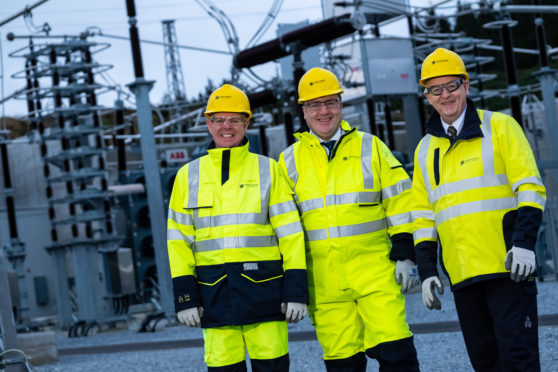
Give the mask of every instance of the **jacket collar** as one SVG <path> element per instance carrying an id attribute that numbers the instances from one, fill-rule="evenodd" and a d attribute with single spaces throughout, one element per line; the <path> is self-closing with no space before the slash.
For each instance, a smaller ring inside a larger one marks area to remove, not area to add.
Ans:
<path id="1" fill-rule="evenodd" d="M 223 151 L 230 151 L 230 158 L 235 161 L 244 159 L 249 152 L 249 144 L 248 140 L 245 136 L 242 143 L 240 146 L 229 148 L 216 148 L 213 140 L 208 146 L 208 153 L 213 161 L 221 162 Z"/>
<path id="2" fill-rule="evenodd" d="M 216 146 L 215 142 L 212 139 L 212 141 L 208 143 L 207 148 L 208 152 L 210 150 L 217 149 Z M 248 143 L 248 141 L 247 137 L 244 137 L 240 145 L 236 147 L 242 147 Z M 226 148 L 221 148 L 224 149 L 228 149 Z"/>
<path id="3" fill-rule="evenodd" d="M 467 99 L 467 106 L 463 126 L 457 138 L 458 139 L 470 139 L 483 137 L 482 131 L 480 127 L 481 121 L 478 115 L 476 107 L 471 99 Z M 432 114 L 426 122 L 426 133 L 438 137 L 442 137 L 449 138 L 445 132 L 438 112 L 434 110 Z"/>

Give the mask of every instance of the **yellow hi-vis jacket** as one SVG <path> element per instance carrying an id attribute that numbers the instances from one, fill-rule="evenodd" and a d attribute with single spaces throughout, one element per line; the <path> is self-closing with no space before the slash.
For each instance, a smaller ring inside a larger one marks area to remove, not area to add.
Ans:
<path id="1" fill-rule="evenodd" d="M 202 322 L 204 328 L 232 325 L 240 325 L 285 319 L 280 309 L 282 302 L 308 303 L 303 231 L 292 193 L 282 176 L 275 160 L 248 152 L 248 144 L 246 140 L 243 146 L 231 148 L 213 148 L 208 150 L 208 154 L 185 165 L 177 173 L 169 206 L 167 233 L 167 242 L 174 293 L 176 311 L 201 306 L 205 307 Z"/>
<path id="2" fill-rule="evenodd" d="M 427 134 L 420 142 L 415 153 L 412 199 L 413 203 L 414 237 L 419 273 L 422 280 L 438 274 L 436 267 L 438 239 L 441 247 L 441 264 L 449 279 L 454 290 L 472 283 L 488 279 L 510 277 L 504 265 L 506 253 L 513 246 L 534 250 L 537 234 L 542 218 L 546 195 L 531 149 L 521 128 L 513 118 L 504 114 L 476 109 L 473 102 L 468 99 L 463 128 L 455 143 L 451 144 L 443 129 L 439 115 L 435 112 L 427 123 Z"/>
<path id="3" fill-rule="evenodd" d="M 395 287 L 393 260 L 409 258 L 414 260 L 414 251 L 412 243 L 410 211 L 410 193 L 411 181 L 399 162 L 395 158 L 385 144 L 373 135 L 352 129 L 345 120 L 340 125 L 344 133 L 334 146 L 329 158 L 317 138 L 308 132 L 296 133 L 298 141 L 281 153 L 279 163 L 288 181 L 295 193 L 295 198 L 305 232 L 310 296 L 310 305 L 338 301 L 344 290 L 350 289 L 363 296 L 378 290 Z"/>

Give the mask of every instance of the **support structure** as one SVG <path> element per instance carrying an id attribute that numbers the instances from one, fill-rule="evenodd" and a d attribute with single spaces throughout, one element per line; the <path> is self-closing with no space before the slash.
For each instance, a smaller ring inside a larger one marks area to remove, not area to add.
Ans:
<path id="1" fill-rule="evenodd" d="M 14 194 L 11 178 L 7 142 L 0 140 L 0 156 L 2 165 L 4 184 L 4 190 L 10 236 L 10 243 L 4 247 L 5 252 L 8 259 L 16 273 L 19 294 L 18 298 L 19 302 L 13 305 L 16 310 L 16 322 L 23 322 L 29 319 L 29 301 L 27 288 L 25 282 L 25 270 L 23 265 L 26 257 L 26 249 L 24 243 L 20 241 L 18 232 L 15 206 L 13 193 Z"/>
<path id="2" fill-rule="evenodd" d="M 548 61 L 548 55 L 546 49 L 544 22 L 541 13 L 534 13 L 535 29 L 539 54 L 540 71 L 534 73 L 535 77 L 539 80 L 543 99 L 547 139 L 550 151 L 550 159 L 543 168 L 548 168 L 552 180 L 549 194 L 547 191 L 547 206 L 546 215 L 547 231 L 552 230 L 546 234 L 547 247 L 551 250 L 554 266 L 554 273 L 557 280 L 558 278 L 558 247 L 556 244 L 556 209 L 558 205 L 556 198 L 558 194 L 558 148 L 554 145 L 558 143 L 558 114 L 556 108 L 556 104 L 555 89 L 557 77 L 557 71 L 550 68 Z M 533 6 L 540 6 L 540 0 L 532 0 Z"/>
<path id="3" fill-rule="evenodd" d="M 166 222 L 159 169 L 156 152 L 149 93 L 153 85 L 153 81 L 146 81 L 144 77 L 138 30 L 136 26 L 136 12 L 134 0 L 126 0 L 129 29 L 136 81 L 128 85 L 136 97 L 138 124 L 141 137 L 141 146 L 142 158 L 144 165 L 148 204 L 152 231 L 159 290 L 162 311 L 169 317 L 175 314 L 169 263 L 166 245 Z"/>
<path id="4" fill-rule="evenodd" d="M 0 352 L 3 356 L 0 356 L 0 365 L 7 364 L 5 371 L 8 372 L 16 372 L 25 371 L 23 363 L 15 364 L 11 364 L 10 357 L 8 354 L 3 354 L 4 351 L 12 349 L 18 349 L 17 337 L 14 318 L 13 315 L 11 298 L 9 294 L 10 292 L 8 282 L 8 278 L 3 255 L 0 251 L 0 293 L 4 294 L 2 300 L 0 303 Z"/>
<path id="5" fill-rule="evenodd" d="M 520 91 L 517 83 L 517 79 L 514 54 L 513 53 L 512 41 L 510 28 L 514 27 L 518 22 L 511 20 L 503 20 L 487 23 L 482 27 L 486 29 L 500 29 L 504 53 L 504 59 L 506 70 L 508 85 L 507 93 L 510 99 L 510 102 L 512 115 L 517 122 L 522 126 L 523 118 L 522 120 Z"/>
<path id="6" fill-rule="evenodd" d="M 31 41 L 28 46 L 12 53 L 11 57 L 25 57 L 25 70 L 13 76 L 26 79 L 27 89 L 21 94 L 27 99 L 28 117 L 34 138 L 38 141 L 43 162 L 43 174 L 47 182 L 46 195 L 48 202 L 52 245 L 47 247 L 56 268 L 56 295 L 59 320 L 58 325 L 63 328 L 70 327 L 77 319 L 88 322 L 99 321 L 111 314 L 104 285 L 99 279 L 98 263 L 104 258 L 100 255 L 117 247 L 119 239 L 115 234 L 109 194 L 101 125 L 99 117 L 96 91 L 103 87 L 95 82 L 94 74 L 111 67 L 96 63 L 91 55 L 109 45 L 86 41 L 85 37 L 67 38 L 61 42 L 36 45 Z M 53 122 L 52 128 L 46 128 L 46 121 Z M 68 271 L 67 261 L 72 263 L 73 270 Z M 69 273 L 74 273 L 71 287 Z M 72 305 L 72 296 L 77 300 Z"/>
<path id="7" fill-rule="evenodd" d="M 162 20 L 163 32 L 163 41 L 165 44 L 164 48 L 167 89 L 167 96 L 169 100 L 170 109 L 170 119 L 177 117 L 183 113 L 184 108 L 181 106 L 185 104 L 186 98 L 186 91 L 179 50 L 174 20 Z"/>

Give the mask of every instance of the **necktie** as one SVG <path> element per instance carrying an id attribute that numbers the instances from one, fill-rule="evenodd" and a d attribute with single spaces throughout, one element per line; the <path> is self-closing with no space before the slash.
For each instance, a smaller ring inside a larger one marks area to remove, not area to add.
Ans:
<path id="1" fill-rule="evenodd" d="M 448 128 L 448 134 L 452 142 L 455 141 L 456 137 L 457 137 L 457 133 L 456 129 L 452 126 L 450 125 Z"/>
<path id="2" fill-rule="evenodd" d="M 327 150 L 328 155 L 330 154 L 336 142 L 335 140 L 330 140 L 332 141 L 325 142 L 321 142 L 322 146 L 324 146 L 328 151 Z"/>

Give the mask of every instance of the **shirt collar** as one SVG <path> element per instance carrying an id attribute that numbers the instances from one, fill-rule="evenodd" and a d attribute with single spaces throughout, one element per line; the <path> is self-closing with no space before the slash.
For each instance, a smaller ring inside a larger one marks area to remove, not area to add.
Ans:
<path id="1" fill-rule="evenodd" d="M 328 141 L 326 141 L 326 142 L 335 141 L 337 142 L 341 136 L 342 134 L 341 126 L 340 128 L 339 126 L 337 130 L 335 133 L 332 138 Z M 320 142 L 324 142 L 319 136 L 317 136 L 310 128 L 310 134 L 314 135 Z"/>
<path id="2" fill-rule="evenodd" d="M 456 130 L 457 136 L 460 133 L 464 123 L 465 116 L 467 109 L 467 105 L 465 108 L 457 119 L 451 124 Z M 444 129 L 445 133 L 449 135 L 448 130 L 450 124 L 447 123 L 440 117 L 441 122 Z"/>

